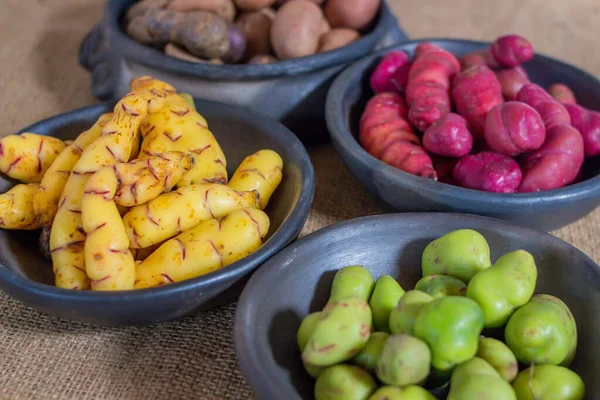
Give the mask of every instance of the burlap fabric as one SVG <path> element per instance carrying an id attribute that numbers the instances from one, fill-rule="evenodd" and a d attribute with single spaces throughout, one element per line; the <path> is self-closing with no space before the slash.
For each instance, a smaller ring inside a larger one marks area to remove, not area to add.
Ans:
<path id="1" fill-rule="evenodd" d="M 237 366 L 231 334 L 235 303 L 185 320 L 144 328 L 93 328 L 40 314 L 0 293 L 0 399 L 250 399 L 253 395 Z M 25 125 L 46 117 L 94 102 L 90 94 L 89 77 L 77 64 L 78 42 L 100 16 L 104 1 L 97 0 L 0 0 L 0 107 L 2 118 L 0 135 L 9 134 Z M 530 0 L 458 0 L 451 3 L 435 0 L 390 0 L 403 25 L 412 37 L 434 37 L 447 36 L 489 39 L 509 31 L 519 32 L 531 38 L 538 50 L 569 61 L 595 74 L 600 74 L 600 59 L 594 49 L 600 31 L 597 22 L 600 17 L 600 3 L 588 0 Z M 383 212 L 384 207 L 364 191 L 347 171 L 331 147 L 326 146 L 310 150 L 318 180 L 314 207 L 302 235 L 344 219 Z M 559 237 L 575 245 L 596 260 L 600 259 L 598 246 L 600 210 L 586 218 L 555 233 Z"/>

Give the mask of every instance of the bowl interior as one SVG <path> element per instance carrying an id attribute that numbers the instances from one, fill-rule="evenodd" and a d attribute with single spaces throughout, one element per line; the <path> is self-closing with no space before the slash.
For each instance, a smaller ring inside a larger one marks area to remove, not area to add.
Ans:
<path id="1" fill-rule="evenodd" d="M 496 219 L 451 213 L 407 213 L 361 218 L 336 224 L 306 237 L 289 246 L 266 263 L 252 278 L 244 290 L 238 306 L 235 329 L 237 353 L 243 370 L 253 388 L 261 398 L 313 399 L 314 380 L 304 372 L 296 342 L 296 333 L 302 319 L 309 313 L 321 310 L 327 302 L 333 277 L 338 269 L 351 265 L 362 265 L 368 268 L 375 279 L 386 273 L 398 279 L 405 290 L 413 289 L 421 274 L 421 255 L 426 245 L 432 240 L 452 230 L 466 228 L 475 229 L 485 236 L 491 248 L 492 263 L 505 253 L 519 249 L 527 250 L 534 256 L 539 272 L 536 293 L 547 293 L 559 297 L 569 306 L 577 321 L 579 345 L 576 357 L 571 367 L 584 378 L 589 398 L 600 398 L 600 383 L 596 378 L 600 370 L 597 360 L 600 355 L 600 341 L 596 333 L 600 328 L 600 320 L 590 317 L 597 313 L 600 299 L 600 273 L 597 265 L 580 251 L 553 236 L 526 228 L 517 227 Z"/>
<path id="2" fill-rule="evenodd" d="M 353 137 L 357 140 L 359 136 L 359 121 L 365 106 L 368 101 L 374 94 L 369 85 L 369 77 L 383 56 L 390 50 L 404 50 L 412 57 L 415 49 L 421 42 L 430 42 L 451 52 L 456 55 L 461 56 L 471 52 L 487 48 L 489 43 L 471 41 L 455 39 L 423 39 L 425 40 L 412 41 L 380 51 L 375 55 L 357 63 L 352 68 L 356 67 L 351 75 L 347 76 L 346 90 L 340 97 L 341 105 L 344 112 L 343 118 Z M 594 110 L 600 110 L 600 81 L 594 77 L 578 68 L 555 59 L 538 54 L 534 58 L 523 66 L 528 72 L 531 82 L 538 84 L 545 88 L 555 83 L 563 83 L 570 87 L 575 94 L 579 104 Z M 582 179 L 585 180 L 600 174 L 600 157 L 586 158 L 582 171 Z M 436 182 L 437 185 L 449 186 L 444 183 Z M 365 156 L 372 157 L 365 151 Z"/>
<path id="3" fill-rule="evenodd" d="M 265 211 L 269 215 L 271 223 L 265 247 L 296 208 L 303 193 L 310 196 L 312 167 L 306 151 L 293 134 L 281 135 L 282 126 L 278 122 L 263 118 L 257 118 L 252 114 L 234 107 L 208 101 L 196 101 L 198 110 L 207 120 L 211 131 L 215 136 L 227 157 L 228 173 L 230 177 L 245 157 L 261 149 L 272 149 L 280 154 L 284 162 L 283 180 L 273 195 Z M 2 231 L 0 233 L 0 264 L 22 276 L 38 282 L 52 285 L 54 280 L 50 261 L 43 257 L 38 250 L 39 231 Z M 89 107 L 36 123 L 22 130 L 57 137 L 63 139 L 74 139 L 77 135 L 91 126 L 99 115 L 112 109 L 115 103 L 106 103 Z M 3 176 L 0 179 L 0 192 L 4 192 L 16 183 Z M 215 273 L 219 273 L 245 261 L 241 260 L 237 263 Z M 299 234 L 300 226 L 295 228 Z"/>

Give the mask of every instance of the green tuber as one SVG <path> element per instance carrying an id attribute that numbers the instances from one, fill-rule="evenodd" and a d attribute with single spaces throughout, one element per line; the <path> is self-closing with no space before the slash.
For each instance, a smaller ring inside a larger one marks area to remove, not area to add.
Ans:
<path id="1" fill-rule="evenodd" d="M 455 296 L 446 296 L 435 299 L 423 307 L 416 318 L 414 329 L 414 335 L 423 340 L 429 345 L 432 353 L 432 366 L 438 370 L 445 371 L 474 357 L 477 352 L 479 336 L 483 328 L 483 314 L 478 304 L 470 298 Z"/>
<path id="2" fill-rule="evenodd" d="M 423 276 L 432 275 L 448 275 L 459 279 L 467 284 L 476 273 L 491 266 L 489 245 L 485 239 L 479 232 L 469 229 L 460 229 L 448 233 L 428 244 L 425 249 L 422 256 L 422 272 Z"/>
<path id="3" fill-rule="evenodd" d="M 467 296 L 479 303 L 484 315 L 484 327 L 489 328 L 501 327 L 505 325 L 515 309 L 527 303 L 531 298 L 535 289 L 537 278 L 537 270 L 533 256 L 524 250 L 518 250 L 506 254 L 499 258 L 493 266 L 476 274 L 469 283 L 467 290 Z"/>
<path id="4" fill-rule="evenodd" d="M 426 379 L 430 371 L 431 357 L 431 351 L 425 342 L 415 337 L 403 334 L 390 335 L 386 341 L 376 366 L 376 374 L 380 381 L 386 384 L 395 386 L 418 385 L 422 384 Z"/>
<path id="5" fill-rule="evenodd" d="M 574 372 L 562 366 L 548 365 L 536 365 L 521 371 L 513 383 L 513 387 L 517 395 L 518 400 L 583 400 L 585 393 L 585 388 L 583 380 Z"/>
<path id="6" fill-rule="evenodd" d="M 395 334 L 398 333 L 403 333 L 412 335 L 414 331 L 414 325 L 417 317 L 424 305 L 432 301 L 433 297 L 426 293 L 418 290 L 412 290 L 405 293 L 396 306 L 390 313 L 389 322 L 390 331 Z"/>
<path id="7" fill-rule="evenodd" d="M 459 279 L 445 275 L 428 275 L 430 276 L 425 276 L 417 282 L 415 289 L 425 292 L 435 298 L 449 295 L 454 296 L 466 296 L 467 285 Z"/>
<path id="8" fill-rule="evenodd" d="M 477 357 L 478 357 L 488 362 L 500 375 L 504 379 L 508 382 L 512 382 L 519 372 L 519 368 L 517 360 L 514 354 L 506 344 L 496 339 L 481 336 L 479 342 Z"/>
<path id="9" fill-rule="evenodd" d="M 341 364 L 325 368 L 317 378 L 314 390 L 315 400 L 368 400 L 371 395 L 377 388 L 377 384 L 370 374 L 358 367 L 351 365 Z"/>
<path id="10" fill-rule="evenodd" d="M 437 400 L 434 396 L 426 390 L 419 386 L 412 385 L 404 387 L 386 386 L 381 387 L 367 400 Z"/>
<path id="11" fill-rule="evenodd" d="M 389 326 L 389 316 L 391 312 L 397 305 L 399 301 L 405 292 L 395 279 L 388 275 L 384 275 L 377 279 L 374 289 L 369 302 L 373 316 L 373 326 L 376 331 L 386 332 L 390 333 Z"/>
<path id="12" fill-rule="evenodd" d="M 302 353 L 302 358 L 305 363 L 315 366 L 330 366 L 350 359 L 358 353 L 367 342 L 372 328 L 372 316 L 370 308 L 366 301 L 358 297 L 350 297 L 343 300 L 329 303 L 323 310 L 322 318 L 317 323 L 311 336 Z"/>
<path id="13" fill-rule="evenodd" d="M 355 296 L 360 298 L 367 302 L 371 296 L 374 286 L 374 279 L 368 270 L 361 266 L 348 266 L 339 270 L 335 275 L 332 284 L 330 295 L 328 302 L 340 301 L 349 297 Z"/>
<path id="14" fill-rule="evenodd" d="M 537 364 L 548 364 L 568 366 L 574 357 L 577 345 L 577 330 L 574 318 L 566 304 L 559 299 L 550 295 L 534 295 L 529 302 L 513 313 L 505 328 L 505 339 L 506 343 L 521 363 L 528 365 L 532 363 Z"/>
<path id="15" fill-rule="evenodd" d="M 389 334 L 385 332 L 372 332 L 364 347 L 352 358 L 351 363 L 358 366 L 367 371 L 371 372 L 375 370 L 376 364 L 383 350 L 385 343 L 389 336 Z"/>

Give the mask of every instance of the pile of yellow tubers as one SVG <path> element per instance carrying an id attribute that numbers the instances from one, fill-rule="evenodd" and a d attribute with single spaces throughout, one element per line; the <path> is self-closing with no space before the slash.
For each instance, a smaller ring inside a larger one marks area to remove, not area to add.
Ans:
<path id="1" fill-rule="evenodd" d="M 113 112 L 101 115 L 94 125 L 71 142 L 29 132 L 0 138 L 0 172 L 21 182 L 0 196 L 0 228 L 18 230 L 42 230 L 42 237 L 49 237 L 48 245 L 57 287 L 76 290 L 94 290 L 105 291 L 147 288 L 197 277 L 229 265 L 260 249 L 271 223 L 264 210 L 271 196 L 282 180 L 283 161 L 276 152 L 266 149 L 248 156 L 228 181 L 226 158 L 206 121 L 197 111 L 189 96 L 178 92 L 168 83 L 145 76 L 132 80 L 129 93 L 116 104 Z"/>

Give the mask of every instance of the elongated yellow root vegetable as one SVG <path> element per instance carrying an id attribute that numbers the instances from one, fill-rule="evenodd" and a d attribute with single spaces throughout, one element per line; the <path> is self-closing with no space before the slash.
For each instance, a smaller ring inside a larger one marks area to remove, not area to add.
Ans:
<path id="1" fill-rule="evenodd" d="M 106 113 L 99 117 L 93 126 L 79 135 L 76 140 L 62 151 L 47 170 L 42 179 L 39 187 L 35 194 L 33 206 L 35 214 L 39 220 L 41 226 L 47 228 L 51 226 L 57 211 L 60 198 L 67 181 L 71 174 L 73 168 L 80 158 L 83 151 L 94 141 L 100 136 L 103 128 L 112 118 L 112 113 Z"/>
<path id="2" fill-rule="evenodd" d="M 144 159 L 140 159 L 125 163 L 115 165 L 113 169 L 119 183 L 119 188 L 115 195 L 115 201 L 118 205 L 126 207 L 133 207 L 147 202 L 168 191 L 176 185 L 194 165 L 194 159 L 192 155 L 181 152 L 174 151 L 164 153 Z"/>
<path id="3" fill-rule="evenodd" d="M 47 170 L 61 152 L 66 147 L 63 141 L 54 137 L 40 135 L 32 133 L 24 133 L 17 135 L 11 135 L 0 139 L 0 171 L 12 178 L 25 183 L 39 183 Z"/>
<path id="4" fill-rule="evenodd" d="M 260 208 L 264 209 L 267 205 L 273 193 L 282 180 L 282 173 L 283 163 L 281 157 L 275 152 L 271 150 L 260 150 L 244 159 L 235 172 L 228 184 L 229 187 L 238 191 L 258 191 L 260 198 Z"/>
<path id="5" fill-rule="evenodd" d="M 162 194 L 145 204 L 134 207 L 122 218 L 132 248 L 145 248 L 160 243 L 196 226 L 202 222 L 210 219 L 219 218 L 235 210 L 250 207 L 258 208 L 257 192 L 238 192 L 225 185 L 217 184 L 207 184 L 185 186 L 169 193 Z"/>
<path id="6" fill-rule="evenodd" d="M 159 111 L 148 116 L 140 127 L 143 138 L 140 159 L 167 151 L 181 151 L 193 154 L 195 159 L 194 168 L 178 183 L 179 187 L 195 184 L 212 183 L 227 183 L 226 158 L 216 139 L 209 129 L 207 122 L 195 109 L 191 107 L 186 99 L 173 91 L 168 96 L 165 107 Z M 131 85 L 132 89 L 141 87 L 153 90 L 161 87 L 161 81 L 152 81 L 146 76 L 132 81 Z"/>
<path id="7" fill-rule="evenodd" d="M 159 156 L 155 156 L 145 160 L 136 160 L 126 164 L 120 164 L 100 168 L 86 183 L 82 203 L 82 223 L 87 237 L 85 243 L 85 260 L 87 276 L 91 279 L 91 290 L 124 290 L 133 289 L 135 270 L 135 264 L 133 256 L 129 250 L 129 241 L 116 204 L 140 204 L 173 187 L 193 165 L 193 157 L 180 152 L 168 152 Z"/>
<path id="8" fill-rule="evenodd" d="M 86 238 L 81 219 L 81 204 L 86 184 L 90 176 L 101 167 L 114 165 L 127 160 L 130 156 L 135 136 L 143 119 L 150 113 L 155 112 L 164 106 L 166 95 L 165 91 L 152 90 L 129 93 L 115 105 L 113 118 L 103 128 L 102 135 L 84 150 L 65 186 L 59 203 L 59 207 L 51 229 L 50 242 L 55 280 L 55 285 L 62 288 L 77 289 L 89 289 L 91 280 L 87 276 L 85 267 L 84 246 Z"/>
<path id="9" fill-rule="evenodd" d="M 40 227 L 33 211 L 33 203 L 34 195 L 39 185 L 34 183 L 28 184 L 18 184 L 6 192 L 0 195 L 0 229 L 23 230 L 34 230 Z"/>
<path id="10" fill-rule="evenodd" d="M 256 251 L 262 244 L 271 224 L 268 217 L 263 211 L 252 208 L 241 209 L 237 210 L 219 219 L 213 219 L 206 221 L 166 242 L 136 267 L 135 289 L 147 288 L 197 277 L 218 270 L 239 260 Z"/>

